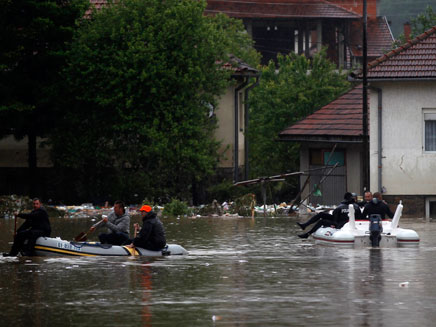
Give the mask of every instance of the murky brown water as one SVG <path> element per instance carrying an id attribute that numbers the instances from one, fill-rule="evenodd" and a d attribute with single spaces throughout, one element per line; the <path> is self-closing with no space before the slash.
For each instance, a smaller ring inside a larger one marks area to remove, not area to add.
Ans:
<path id="1" fill-rule="evenodd" d="M 163 219 L 167 232 L 168 242 L 180 244 L 190 251 L 189 256 L 169 257 L 152 260 L 140 257 L 48 258 L 0 258 L 0 326 L 396 326 L 432 326 L 436 320 L 436 313 L 433 309 L 436 298 L 436 284 L 433 279 L 436 268 L 436 223 L 426 223 L 421 220 L 400 222 L 401 226 L 417 230 L 422 240 L 419 248 L 371 249 L 344 249 L 314 245 L 312 240 L 298 240 L 294 218 L 218 219 Z M 53 235 L 69 240 L 92 224 L 88 219 L 52 219 Z M 8 251 L 13 229 L 13 220 L 0 220 L 0 251 Z M 400 286 L 407 281 L 409 286 Z"/>

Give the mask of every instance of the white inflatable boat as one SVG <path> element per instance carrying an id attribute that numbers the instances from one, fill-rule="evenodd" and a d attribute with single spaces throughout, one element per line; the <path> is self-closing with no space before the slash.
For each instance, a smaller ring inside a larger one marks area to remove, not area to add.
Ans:
<path id="1" fill-rule="evenodd" d="M 337 229 L 329 227 L 321 227 L 311 236 L 315 239 L 315 243 L 322 244 L 356 247 L 362 247 L 373 246 L 370 237 L 370 220 L 355 220 L 355 214 L 353 205 L 349 205 L 349 222 L 344 225 L 341 229 Z M 392 221 L 388 220 L 383 220 L 382 222 L 383 230 L 380 235 L 378 247 L 414 247 L 418 246 L 420 241 L 419 236 L 416 231 L 409 229 L 399 228 L 398 225 L 402 212 L 403 206 L 400 201 Z"/>
<path id="2" fill-rule="evenodd" d="M 63 256 L 67 255 L 74 256 L 143 256 L 156 257 L 170 255 L 185 255 L 189 253 L 182 246 L 175 244 L 168 244 L 164 249 L 157 251 L 152 251 L 141 248 L 131 248 L 124 246 L 119 246 L 97 243 L 99 242 L 78 242 L 63 240 L 58 237 L 57 238 L 45 237 L 39 237 L 36 242 L 34 249 L 37 256 Z"/>

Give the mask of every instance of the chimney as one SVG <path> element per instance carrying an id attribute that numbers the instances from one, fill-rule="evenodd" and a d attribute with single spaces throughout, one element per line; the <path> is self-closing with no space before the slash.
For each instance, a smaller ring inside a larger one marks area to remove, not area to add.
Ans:
<path id="1" fill-rule="evenodd" d="M 405 22 L 407 23 L 404 23 L 404 36 L 406 40 L 406 41 L 410 41 L 411 37 L 411 26 L 409 22 Z"/>

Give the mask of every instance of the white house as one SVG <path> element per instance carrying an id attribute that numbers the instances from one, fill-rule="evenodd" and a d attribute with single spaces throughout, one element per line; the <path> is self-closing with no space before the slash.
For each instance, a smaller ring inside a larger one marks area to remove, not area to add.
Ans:
<path id="1" fill-rule="evenodd" d="M 436 34 L 436 25 L 434 27 L 398 48 L 375 60 L 368 65 L 369 101 L 370 169 L 370 187 L 372 191 L 382 191 L 384 199 L 391 203 L 398 203 L 399 200 L 403 200 L 405 216 L 416 217 L 436 218 Z"/>

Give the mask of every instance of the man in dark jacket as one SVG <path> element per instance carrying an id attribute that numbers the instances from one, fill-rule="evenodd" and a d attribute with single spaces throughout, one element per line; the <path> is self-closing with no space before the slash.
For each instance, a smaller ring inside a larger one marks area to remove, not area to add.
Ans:
<path id="1" fill-rule="evenodd" d="M 164 228 L 162 223 L 157 216 L 155 212 L 153 212 L 151 207 L 147 205 L 143 205 L 140 210 L 142 217 L 143 225 L 139 232 L 139 235 L 134 238 L 131 244 L 127 247 L 138 247 L 153 251 L 157 251 L 161 250 L 165 247 L 166 243 L 165 233 Z M 134 224 L 135 230 L 135 234 L 139 229 L 139 224 Z"/>
<path id="2" fill-rule="evenodd" d="M 303 224 L 299 224 L 302 229 L 308 226 L 308 225 L 317 221 L 311 230 L 305 233 L 297 235 L 302 238 L 307 238 L 318 229 L 322 226 L 328 227 L 329 226 L 339 229 L 343 227 L 347 223 L 349 219 L 348 212 L 349 214 L 349 204 L 353 204 L 355 211 L 355 219 L 361 219 L 361 210 L 355 202 L 351 193 L 347 191 L 344 196 L 344 199 L 338 207 L 334 210 L 332 215 L 326 214 L 320 215 L 319 218 L 313 219 L 318 216 L 316 215 L 307 222 Z"/>
<path id="3" fill-rule="evenodd" d="M 20 251 L 25 255 L 34 255 L 34 246 L 38 237 L 43 236 L 49 237 L 51 233 L 51 228 L 47 212 L 42 206 L 41 201 L 36 197 L 33 201 L 33 211 L 28 214 L 21 213 L 16 216 L 26 220 L 19 228 L 16 233 L 12 247 L 9 254 L 4 253 L 3 256 L 17 256 Z M 27 245 L 24 244 L 27 239 Z"/>
<path id="4" fill-rule="evenodd" d="M 381 217 L 381 219 L 385 219 L 386 214 L 389 218 L 393 218 L 394 215 L 386 203 L 383 201 L 381 193 L 377 192 L 373 193 L 373 197 L 372 201 L 365 205 L 363 213 L 363 218 L 366 219 L 371 215 L 374 214 L 379 214 Z"/>

